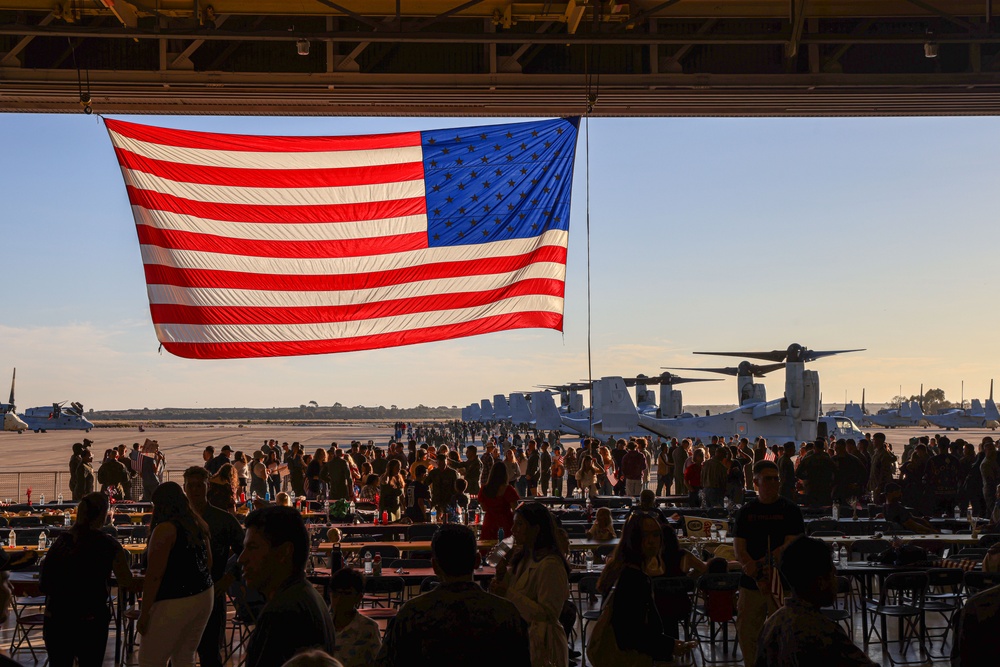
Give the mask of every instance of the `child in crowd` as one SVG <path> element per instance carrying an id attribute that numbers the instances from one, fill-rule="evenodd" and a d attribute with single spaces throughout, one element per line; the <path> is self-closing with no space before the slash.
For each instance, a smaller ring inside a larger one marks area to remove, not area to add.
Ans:
<path id="1" fill-rule="evenodd" d="M 587 532 L 588 539 L 600 541 L 617 539 L 617 535 L 613 523 L 610 509 L 606 507 L 602 507 L 597 510 L 594 523 Z"/>
<path id="2" fill-rule="evenodd" d="M 469 501 L 469 497 L 467 493 L 468 483 L 465 479 L 460 477 L 456 481 L 455 485 L 456 491 L 453 501 L 454 506 L 465 514 L 468 512 Z"/>
<path id="3" fill-rule="evenodd" d="M 379 479 L 377 475 L 373 474 L 370 474 L 365 478 L 365 482 L 360 492 L 359 500 L 363 502 L 377 503 L 379 492 Z"/>
<path id="4" fill-rule="evenodd" d="M 377 622 L 358 613 L 357 609 L 361 601 L 365 586 L 365 576 L 360 572 L 351 568 L 342 568 L 331 576 L 329 584 L 331 599 L 331 612 L 336 633 L 337 647 L 334 657 L 346 667 L 363 667 L 373 663 L 381 645 L 380 632 Z"/>

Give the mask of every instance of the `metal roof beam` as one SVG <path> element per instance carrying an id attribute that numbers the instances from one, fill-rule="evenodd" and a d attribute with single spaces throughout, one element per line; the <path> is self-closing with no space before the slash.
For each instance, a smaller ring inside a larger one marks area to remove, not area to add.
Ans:
<path id="1" fill-rule="evenodd" d="M 0 60 L 0 67 L 7 67 L 16 66 L 19 62 L 16 56 L 26 48 L 34 38 L 33 36 L 26 36 L 19 41 L 10 51 L 6 52 Z M 39 25 L 45 26 L 52 22 L 55 18 L 55 13 L 51 12 L 40 21 Z"/>

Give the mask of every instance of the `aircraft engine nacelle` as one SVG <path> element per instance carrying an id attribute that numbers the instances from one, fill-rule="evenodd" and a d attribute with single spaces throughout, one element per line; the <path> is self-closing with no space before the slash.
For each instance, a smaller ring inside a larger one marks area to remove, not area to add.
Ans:
<path id="1" fill-rule="evenodd" d="M 766 393 L 766 388 L 764 384 L 760 383 L 755 383 L 757 384 L 753 384 L 753 392 L 752 396 L 754 402 L 767 402 Z"/>
<path id="2" fill-rule="evenodd" d="M 642 392 L 641 396 L 638 396 L 639 400 L 639 403 L 648 404 L 655 404 L 656 400 L 656 395 L 654 391 L 650 390 L 645 390 L 647 391 Z"/>
<path id="3" fill-rule="evenodd" d="M 576 413 L 584 410 L 583 398 L 581 394 L 574 392 L 569 394 L 569 413 Z"/>
<path id="4" fill-rule="evenodd" d="M 801 400 L 798 411 L 798 417 L 794 420 L 796 436 L 796 442 L 811 441 L 817 437 L 817 433 L 820 410 L 820 395 L 819 374 L 814 371 L 803 371 L 801 375 Z"/>
<path id="5" fill-rule="evenodd" d="M 671 390 L 666 407 L 669 413 L 662 416 L 674 419 L 683 413 L 682 396 L 682 392 L 679 390 Z"/>

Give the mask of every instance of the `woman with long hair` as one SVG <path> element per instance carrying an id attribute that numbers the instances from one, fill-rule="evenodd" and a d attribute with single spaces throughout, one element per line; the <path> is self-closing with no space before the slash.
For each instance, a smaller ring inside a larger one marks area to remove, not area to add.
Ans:
<path id="1" fill-rule="evenodd" d="M 598 450 L 600 462 L 595 460 L 594 463 L 599 465 L 600 469 L 597 481 L 598 486 L 602 495 L 612 495 L 613 488 L 606 472 L 615 470 L 614 460 L 607 446 L 601 445 Z"/>
<path id="2" fill-rule="evenodd" d="M 480 534 L 480 539 L 496 539 L 498 535 L 498 530 L 503 529 L 505 536 L 510 536 L 513 523 L 513 511 L 520 499 L 517 491 L 509 483 L 506 465 L 495 465 L 491 468 L 489 477 L 477 496 L 477 500 L 484 513 L 483 523 Z"/>
<path id="3" fill-rule="evenodd" d="M 209 483 L 207 497 L 210 504 L 234 515 L 236 514 L 236 502 L 239 490 L 239 483 L 236 470 L 232 464 L 226 463 L 219 468 L 218 472 L 209 478 Z"/>
<path id="4" fill-rule="evenodd" d="M 401 513 L 401 499 L 405 491 L 405 479 L 401 472 L 402 466 L 399 459 L 390 459 L 386 465 L 386 471 L 378 480 L 379 495 L 378 508 L 379 513 L 387 511 L 390 521 L 399 520 Z"/>
<path id="5" fill-rule="evenodd" d="M 515 455 L 515 451 L 512 447 L 508 447 L 504 453 L 503 464 L 507 471 L 507 480 L 510 485 L 515 485 L 520 475 L 520 471 L 517 459 Z"/>
<path id="6" fill-rule="evenodd" d="M 101 530 L 107 519 L 109 499 L 105 493 L 88 493 L 80 500 L 74 525 L 58 536 L 51 546 L 40 568 L 39 588 L 46 596 L 43 636 L 50 664 L 54 667 L 72 667 L 75 658 L 80 667 L 100 667 L 104 660 L 111 618 L 108 581 L 113 570 L 121 590 L 134 585 L 127 554 L 115 539 Z"/>
<path id="7" fill-rule="evenodd" d="M 650 514 L 635 513 L 626 521 L 619 544 L 614 553 L 614 567 L 606 567 L 597 588 L 614 594 L 610 628 L 614 633 L 618 648 L 623 651 L 633 650 L 650 656 L 655 661 L 671 661 L 676 654 L 690 650 L 691 644 L 679 641 L 665 632 L 660 614 L 654 601 L 652 580 L 647 572 L 651 570 L 662 576 L 664 572 L 661 552 L 664 532 L 655 517 Z"/>
<path id="8" fill-rule="evenodd" d="M 237 451 L 234 455 L 234 459 L 232 464 L 237 474 L 238 483 L 237 496 L 247 493 L 248 480 L 247 467 L 247 460 L 245 454 L 241 451 Z"/>
<path id="9" fill-rule="evenodd" d="M 564 552 L 560 546 L 559 531 L 551 512 L 539 502 L 528 502 L 517 508 L 512 529 L 515 546 L 508 559 L 497 565 L 497 575 L 490 587 L 493 592 L 506 598 L 514 604 L 528 624 L 531 663 L 532 667 L 566 667 L 568 663 L 568 649 L 567 636 L 559 618 L 569 595 L 569 567 Z"/>
<path id="10" fill-rule="evenodd" d="M 590 529 L 586 533 L 588 539 L 600 541 L 612 540 L 617 538 L 612 516 L 610 509 L 606 507 L 602 507 L 597 509 L 594 522 Z"/>
<path id="11" fill-rule="evenodd" d="M 322 448 L 318 448 L 306 468 L 306 497 L 311 500 L 315 500 L 324 492 L 323 488 L 322 473 L 327 460 L 327 454 L 326 450 Z"/>
<path id="12" fill-rule="evenodd" d="M 591 496 L 595 496 L 599 494 L 598 483 L 599 476 L 603 474 L 604 470 L 597 464 L 592 456 L 588 455 L 583 455 L 580 464 L 579 469 L 576 474 L 577 484 L 581 491 L 581 495 L 588 492 Z"/>
<path id="13" fill-rule="evenodd" d="M 148 562 L 137 628 L 143 638 L 140 644 L 139 667 L 165 667 L 169 661 L 173 667 L 194 667 L 197 648 L 213 607 L 214 595 L 211 573 L 212 559 L 208 526 L 192 509 L 180 486 L 174 482 L 166 482 L 158 487 L 153 496 L 152 530 L 146 552 Z"/>

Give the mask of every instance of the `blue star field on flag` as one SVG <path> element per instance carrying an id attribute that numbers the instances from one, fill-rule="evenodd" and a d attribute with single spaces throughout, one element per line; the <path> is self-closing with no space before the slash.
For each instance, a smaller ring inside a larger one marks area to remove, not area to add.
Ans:
<path id="1" fill-rule="evenodd" d="M 430 247 L 484 243 L 537 236 L 549 230 L 568 230 L 575 150 L 579 118 L 519 123 L 422 132 L 428 227 L 428 242 Z"/>

